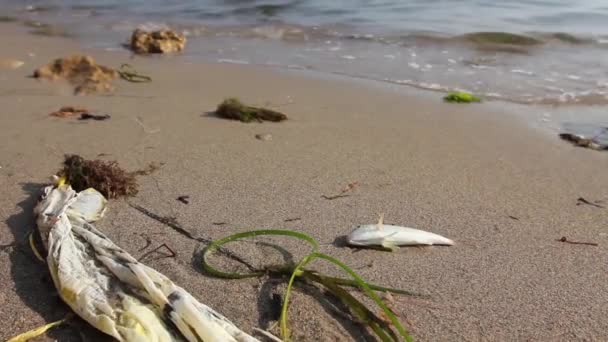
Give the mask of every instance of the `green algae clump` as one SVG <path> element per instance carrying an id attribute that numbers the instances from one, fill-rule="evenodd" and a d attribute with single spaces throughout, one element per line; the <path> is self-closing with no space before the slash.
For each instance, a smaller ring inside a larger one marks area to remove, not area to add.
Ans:
<path id="1" fill-rule="evenodd" d="M 481 102 L 480 98 L 476 96 L 466 92 L 451 92 L 443 98 L 445 102 L 456 103 L 470 103 Z"/>
<path id="2" fill-rule="evenodd" d="M 255 120 L 259 122 L 266 121 L 279 122 L 287 119 L 286 115 L 282 113 L 268 109 L 250 106 L 244 104 L 236 98 L 228 98 L 221 103 L 217 108 L 215 113 L 220 117 L 233 120 L 238 120 L 242 122 L 250 122 Z"/>

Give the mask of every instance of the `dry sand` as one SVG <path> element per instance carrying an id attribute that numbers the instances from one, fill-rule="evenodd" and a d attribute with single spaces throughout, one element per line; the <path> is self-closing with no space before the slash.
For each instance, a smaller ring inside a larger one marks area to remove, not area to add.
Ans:
<path id="1" fill-rule="evenodd" d="M 369 281 L 431 295 L 427 300 L 396 296 L 392 307 L 418 341 L 608 340 L 608 209 L 576 204 L 578 196 L 596 200 L 608 197 L 608 154 L 578 148 L 539 133 L 494 105 L 451 105 L 441 103 L 439 94 L 421 94 L 411 89 L 390 90 L 376 84 L 236 65 L 188 64 L 181 57 L 131 58 L 127 52 L 86 51 L 68 40 L 24 35 L 16 28 L 3 23 L 0 58 L 17 58 L 27 63 L 17 70 L 0 69 L 0 287 L 0 340 L 64 316 L 66 308 L 56 296 L 43 265 L 35 260 L 24 241 L 34 224 L 32 209 L 38 191 L 58 167 L 65 153 L 77 153 L 88 158 L 116 159 L 126 168 L 134 170 L 156 161 L 166 163 L 155 175 L 141 178 L 141 192 L 130 201 L 159 214 L 173 216 L 196 236 L 216 238 L 240 231 L 263 228 L 285 228 L 306 232 L 324 244 L 321 249 L 353 266 Z M 118 244 L 139 258 L 147 236 L 153 241 L 148 250 L 165 243 L 178 252 L 177 258 L 162 258 L 157 254 L 145 261 L 249 332 L 254 327 L 266 328 L 274 316 L 268 304 L 277 284 L 263 279 L 225 281 L 201 275 L 199 253 L 201 245 L 140 214 L 123 201 L 114 201 L 98 226 Z M 151 84 L 134 84 L 118 81 L 115 92 L 106 96 L 72 96 L 69 86 L 26 78 L 36 67 L 73 52 L 91 53 L 102 63 L 113 67 L 127 61 L 154 79 Z M 355 225 L 374 222 L 379 212 L 385 213 L 385 221 L 439 233 L 456 241 L 455 247 L 404 248 L 395 253 L 343 248 L 332 244 L 335 238 L 347 234 Z M 296 293 L 290 313 L 294 336 L 297 341 L 365 340 L 360 328 L 332 312 L 319 293 L 312 290 Z M 223 120 L 208 114 L 226 96 L 237 96 L 252 104 L 265 105 L 287 112 L 291 120 L 281 123 L 247 124 Z M 64 105 L 82 105 L 113 116 L 109 121 L 87 122 L 49 117 L 49 113 Z M 244 243 L 238 251 L 258 263 L 271 259 L 269 251 Z M 74 328 L 62 328 L 48 335 L 60 341 L 80 340 Z M 347 197 L 329 201 L 320 196 L 333 195 L 355 180 L 360 185 Z M 555 241 L 564 235 L 573 240 L 598 242 L 598 247 L 566 244 Z M 297 257 L 306 251 L 303 245 L 286 241 L 286 245 Z M 255 134 L 272 133 L 272 141 L 257 141 Z M 190 195 L 190 204 L 184 205 L 175 199 L 181 195 Z M 314 267 L 329 272 L 338 272 L 321 262 Z M 298 216 L 301 221 L 283 222 Z"/>

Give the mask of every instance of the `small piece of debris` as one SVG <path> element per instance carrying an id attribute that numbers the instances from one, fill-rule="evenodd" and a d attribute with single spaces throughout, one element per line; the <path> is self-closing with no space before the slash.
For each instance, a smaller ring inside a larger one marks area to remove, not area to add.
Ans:
<path id="1" fill-rule="evenodd" d="M 139 176 L 147 176 L 159 170 L 165 163 L 161 162 L 162 163 L 154 162 L 150 162 L 146 168 L 145 169 L 141 169 L 133 172 L 134 175 Z"/>
<path id="2" fill-rule="evenodd" d="M 509 218 L 515 220 L 519 221 L 520 219 L 517 217 L 510 215 L 508 215 Z"/>
<path id="3" fill-rule="evenodd" d="M 265 121 L 278 122 L 288 119 L 286 115 L 282 113 L 268 109 L 250 106 L 245 105 L 236 98 L 228 98 L 221 103 L 214 112 L 220 117 L 233 120 L 238 120 L 242 122 L 248 122 L 255 121 L 261 122 Z"/>
<path id="4" fill-rule="evenodd" d="M 598 243 L 590 242 L 582 242 L 572 241 L 568 240 L 565 236 L 561 238 L 556 241 L 572 244 L 586 245 L 593 246 L 599 246 L 599 244 Z"/>
<path id="5" fill-rule="evenodd" d="M 178 52 L 183 50 L 185 46 L 186 40 L 185 36 L 174 31 L 170 30 L 163 30 L 148 32 L 137 28 L 132 34 L 131 38 L 130 47 L 135 53 L 143 54 L 156 53 L 163 53 Z"/>
<path id="6" fill-rule="evenodd" d="M 73 117 L 77 116 L 81 116 L 84 114 L 88 114 L 89 110 L 88 109 L 83 107 L 63 106 L 57 111 L 51 113 L 48 115 L 63 118 Z"/>
<path id="7" fill-rule="evenodd" d="M 272 135 L 267 133 L 265 134 L 256 134 L 255 137 L 256 139 L 264 141 L 268 141 L 272 140 Z"/>
<path id="8" fill-rule="evenodd" d="M 336 195 L 330 196 L 322 195 L 321 197 L 328 200 L 333 200 L 339 198 L 348 197 L 351 195 L 345 194 L 338 194 L 340 195 Z"/>
<path id="9" fill-rule="evenodd" d="M 152 242 L 150 237 L 146 236 L 148 235 L 141 234 L 142 238 L 143 236 L 146 242 L 145 246 L 139 249 L 138 251 L 142 251 L 144 250 L 151 245 Z"/>
<path id="10" fill-rule="evenodd" d="M 295 218 L 289 218 L 284 220 L 284 222 L 292 222 L 301 220 L 301 218 L 297 217 Z"/>
<path id="11" fill-rule="evenodd" d="M 322 195 L 321 197 L 328 200 L 333 200 L 339 198 L 347 197 L 351 196 L 347 194 L 346 193 L 351 191 L 359 185 L 359 182 L 355 181 L 350 183 L 343 189 L 342 189 L 340 193 L 332 196 Z"/>
<path id="12" fill-rule="evenodd" d="M 0 68 L 5 69 L 13 69 L 11 70 L 17 69 L 24 65 L 25 64 L 23 61 L 12 59 L 3 59 L 1 60 L 0 61 Z"/>
<path id="13" fill-rule="evenodd" d="M 384 292 L 383 295 L 383 300 L 389 304 L 393 304 L 395 302 L 394 298 L 391 294 L 390 292 Z"/>
<path id="14" fill-rule="evenodd" d="M 108 114 L 98 114 L 82 113 L 80 116 L 79 120 L 90 120 L 101 121 L 106 120 L 111 118 L 112 117 Z"/>
<path id="15" fill-rule="evenodd" d="M 599 208 L 605 208 L 605 207 L 596 203 L 591 202 L 581 197 L 580 196 L 577 200 L 577 206 L 584 204 L 592 206 Z"/>
<path id="16" fill-rule="evenodd" d="M 182 195 L 182 196 L 177 197 L 177 200 L 183 203 L 184 204 L 189 204 L 189 200 L 190 196 L 186 195 Z"/>
<path id="17" fill-rule="evenodd" d="M 213 225 L 219 226 L 227 224 L 227 222 L 212 222 Z"/>

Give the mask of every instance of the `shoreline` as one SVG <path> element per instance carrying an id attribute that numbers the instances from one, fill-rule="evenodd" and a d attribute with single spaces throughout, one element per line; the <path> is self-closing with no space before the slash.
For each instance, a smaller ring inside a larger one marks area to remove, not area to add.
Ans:
<path id="1" fill-rule="evenodd" d="M 398 295 L 393 308 L 417 340 L 600 340 L 608 337 L 607 279 L 602 263 L 608 256 L 606 209 L 575 205 L 579 196 L 593 201 L 605 198 L 607 154 L 579 148 L 539 133 L 516 114 L 504 116 L 502 104 L 457 105 L 443 103 L 439 97 L 400 87 L 394 92 L 370 83 L 302 75 L 247 66 L 198 63 L 175 63 L 180 58 L 128 58 L 130 54 L 82 49 L 73 41 L 15 33 L 1 24 L 4 33 L 2 58 L 23 59 L 27 64 L 16 70 L 0 69 L 0 140 L 0 183 L 5 195 L 0 198 L 0 244 L 5 246 L 0 254 L 1 316 L 5 318 L 0 334 L 2 340 L 62 317 L 66 310 L 53 295 L 53 285 L 41 279 L 46 271 L 22 242 L 34 223 L 32 211 L 37 191 L 59 167 L 64 153 L 77 153 L 89 159 L 117 160 L 127 170 L 141 169 L 151 162 L 166 163 L 156 174 L 140 178 L 141 192 L 130 201 L 165 216 L 172 216 L 198 236 L 215 239 L 248 229 L 285 228 L 309 233 L 322 243 L 322 250 L 354 267 L 370 282 L 431 295 L 428 301 Z M 96 225 L 118 245 L 138 257 L 148 234 L 155 244 L 167 243 L 178 255 L 174 258 L 162 258 L 145 262 L 250 333 L 253 327 L 267 328 L 269 290 L 283 287 L 265 279 L 226 281 L 201 274 L 197 254 L 202 246 L 131 210 L 126 200 L 111 201 L 107 216 Z M 73 96 L 69 86 L 25 78 L 37 67 L 77 51 L 93 55 L 100 64 L 116 67 L 125 62 L 153 78 L 150 84 L 134 84 L 116 80 L 113 94 Z M 454 247 L 403 248 L 394 253 L 336 247 L 331 243 L 359 224 L 373 223 L 383 211 L 387 222 L 427 230 L 457 241 Z M 290 311 L 290 324 L 296 340 L 355 340 L 360 328 L 326 310 L 315 295 L 296 292 Z M 222 99 L 232 96 L 285 112 L 290 119 L 282 123 L 244 124 L 207 115 Z M 86 123 L 47 116 L 62 105 L 81 105 L 113 116 L 108 121 Z M 278 256 L 266 251 L 241 246 L 240 254 L 259 264 Z M 360 184 L 349 197 L 330 201 L 323 199 L 355 181 Z M 276 240 L 296 256 L 306 252 L 307 248 L 287 240 Z M 598 242 L 598 247 L 568 245 L 555 241 L 564 236 L 574 240 Z M 67 327 L 50 333 L 57 340 L 66 342 L 74 331 Z M 254 134 L 272 134 L 272 141 L 257 141 Z M 320 262 L 314 269 L 340 274 Z M 191 202 L 186 206 L 175 198 L 189 194 Z M 300 221 L 284 222 L 296 216 Z"/>
<path id="2" fill-rule="evenodd" d="M 588 38 L 578 38 L 562 33 L 540 32 L 513 36 L 505 32 L 471 32 L 449 38 L 437 37 L 416 31 L 386 38 L 365 35 L 340 33 L 330 28 L 292 26 L 288 23 L 272 22 L 247 25 L 229 25 L 223 28 L 180 24 L 178 19 L 174 28 L 188 34 L 189 46 L 183 57 L 210 63 L 230 62 L 277 68 L 313 69 L 326 73 L 334 73 L 434 91 L 466 91 L 475 93 L 487 99 L 531 105 L 542 105 L 566 107 L 583 107 L 608 104 L 608 95 L 602 71 L 605 65 L 597 60 L 605 53 L 601 36 L 592 45 Z M 91 48 L 118 50 L 120 42 L 125 41 L 140 21 L 128 16 L 121 20 L 100 16 L 84 17 L 75 13 L 51 14 L 34 10 L 20 17 L 29 19 L 16 24 L 33 34 L 68 36 Z M 167 27 L 166 22 L 144 21 L 147 28 Z M 508 43 L 520 40 L 521 45 Z M 580 55 L 581 48 L 588 53 Z M 67 20 L 62 25 L 60 18 Z"/>

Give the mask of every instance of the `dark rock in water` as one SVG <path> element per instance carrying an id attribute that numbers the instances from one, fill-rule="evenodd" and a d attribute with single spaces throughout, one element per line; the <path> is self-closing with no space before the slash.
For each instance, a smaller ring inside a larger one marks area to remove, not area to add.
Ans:
<path id="1" fill-rule="evenodd" d="M 578 146 L 590 148 L 596 150 L 608 150 L 608 126 L 603 126 L 591 124 L 571 123 L 565 123 L 562 129 L 562 133 L 559 134 L 560 138 L 569 141 Z"/>
<path id="2" fill-rule="evenodd" d="M 542 44 L 542 41 L 528 36 L 522 35 L 503 32 L 478 32 L 466 34 L 461 37 L 468 41 L 475 43 L 482 44 L 502 44 L 513 45 L 526 46 L 537 45 Z"/>
<path id="3" fill-rule="evenodd" d="M 499 53 L 522 54 L 531 54 L 531 49 L 539 45 L 544 44 L 542 40 L 532 37 L 524 35 L 501 32 L 476 32 L 457 36 L 451 39 L 459 41 L 463 41 L 473 45 L 476 50 L 483 52 Z"/>
<path id="4" fill-rule="evenodd" d="M 148 32 L 137 28 L 132 34 L 130 46 L 133 51 L 140 54 L 157 53 L 163 53 L 178 52 L 183 50 L 185 46 L 186 40 L 185 36 L 170 30 L 163 30 Z"/>
<path id="5" fill-rule="evenodd" d="M 564 42 L 572 44 L 580 44 L 589 43 L 593 40 L 581 38 L 567 33 L 552 33 L 551 38 Z"/>
<path id="6" fill-rule="evenodd" d="M 15 17 L 2 15 L 1 17 L 0 15 L 0 22 L 14 22 L 18 21 L 18 18 Z"/>

